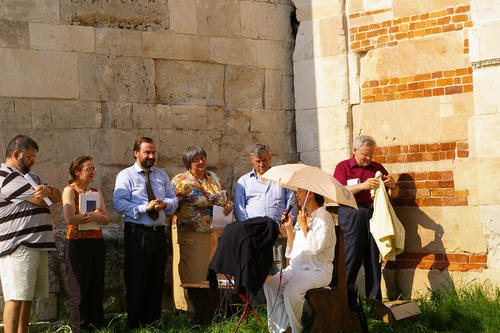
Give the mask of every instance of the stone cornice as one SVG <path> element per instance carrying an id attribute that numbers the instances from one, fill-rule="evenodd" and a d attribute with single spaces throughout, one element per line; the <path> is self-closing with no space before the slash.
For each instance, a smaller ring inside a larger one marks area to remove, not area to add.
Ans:
<path id="1" fill-rule="evenodd" d="M 493 67 L 500 66 L 500 58 L 495 58 L 497 59 L 491 59 L 474 62 L 471 63 L 473 69 L 477 69 L 489 67 Z"/>

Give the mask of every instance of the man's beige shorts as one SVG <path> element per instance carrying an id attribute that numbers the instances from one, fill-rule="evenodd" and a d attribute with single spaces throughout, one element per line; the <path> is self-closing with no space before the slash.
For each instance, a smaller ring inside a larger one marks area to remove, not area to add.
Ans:
<path id="1" fill-rule="evenodd" d="M 4 301 L 16 300 L 25 301 L 31 301 L 34 297 L 45 298 L 49 298 L 48 259 L 48 252 L 36 250 L 23 246 L 19 246 L 12 254 L 0 257 L 0 279 L 1 279 Z"/>

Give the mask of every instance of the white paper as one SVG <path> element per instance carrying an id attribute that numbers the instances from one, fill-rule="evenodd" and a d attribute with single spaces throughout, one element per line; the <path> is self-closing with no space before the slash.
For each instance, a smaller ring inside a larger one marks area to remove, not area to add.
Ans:
<path id="1" fill-rule="evenodd" d="M 79 194 L 79 211 L 81 214 L 91 212 L 100 207 L 100 197 L 98 192 L 90 191 L 84 194 Z M 101 229 L 99 223 L 95 221 L 84 224 L 79 224 L 78 227 L 79 230 L 97 230 Z"/>
<path id="2" fill-rule="evenodd" d="M 213 228 L 217 227 L 219 228 L 223 228 L 228 224 L 232 222 L 232 216 L 233 214 L 231 213 L 226 216 L 224 214 L 224 207 L 214 205 L 213 208 L 213 217 L 211 227 Z"/>
<path id="3" fill-rule="evenodd" d="M 36 191 L 37 186 L 39 186 L 39 184 L 37 184 L 29 174 L 30 173 L 27 173 L 23 176 Z M 43 198 L 43 199 L 48 206 L 52 205 L 52 201 L 47 197 Z"/>
<path id="4" fill-rule="evenodd" d="M 360 179 L 358 178 L 354 178 L 356 179 L 348 179 L 347 182 L 347 186 L 350 186 L 355 185 L 360 183 Z"/>

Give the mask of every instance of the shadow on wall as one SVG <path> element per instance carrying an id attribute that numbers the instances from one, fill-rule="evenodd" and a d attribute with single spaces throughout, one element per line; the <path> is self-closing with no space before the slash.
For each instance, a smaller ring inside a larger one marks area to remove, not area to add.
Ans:
<path id="1" fill-rule="evenodd" d="M 395 206 L 394 208 L 405 229 L 406 234 L 405 241 L 405 251 L 397 257 L 396 261 L 387 262 L 383 271 L 383 275 L 386 282 L 387 296 L 390 300 L 401 298 L 408 299 L 417 296 L 414 292 L 418 292 L 425 288 L 429 290 L 447 290 L 454 287 L 448 268 L 449 264 L 442 239 L 444 233 L 444 229 L 419 208 L 415 200 L 417 190 L 414 178 L 409 174 L 404 173 L 400 175 L 398 182 L 401 189 L 399 197 L 395 200 L 405 202 L 407 206 Z M 434 232 L 433 236 L 426 237 L 429 241 L 424 246 L 421 235 Z M 419 284 L 423 276 L 419 272 L 427 272 L 428 281 Z"/>

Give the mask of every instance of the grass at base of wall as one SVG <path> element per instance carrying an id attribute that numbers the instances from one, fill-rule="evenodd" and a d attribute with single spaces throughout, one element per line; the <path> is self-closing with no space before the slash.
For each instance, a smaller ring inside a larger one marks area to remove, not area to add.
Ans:
<path id="1" fill-rule="evenodd" d="M 432 291 L 415 301 L 423 312 L 412 321 L 403 321 L 397 325 L 385 324 L 376 318 L 365 303 L 365 309 L 367 313 L 368 323 L 370 333 L 496 333 L 500 332 L 500 289 L 494 289 L 490 290 L 480 285 L 474 285 L 466 288 L 443 291 Z M 145 327 L 131 331 L 127 327 L 126 314 L 120 314 L 107 318 L 106 327 L 96 332 L 101 333 L 175 333 L 179 332 L 188 333 L 228 333 L 233 332 L 240 317 L 240 313 L 228 319 L 224 318 L 215 318 L 213 324 L 205 326 L 190 324 L 186 313 L 169 308 L 164 311 L 161 322 L 153 327 Z M 244 318 L 238 332 L 243 333 L 265 333 L 266 329 L 250 314 L 248 324 Z M 65 324 L 55 324 L 42 332 L 49 333 L 69 333 L 71 329 Z M 264 306 L 259 306 L 254 309 L 266 324 L 266 310 Z M 34 331 L 30 327 L 30 333 Z M 303 331 L 308 332 L 309 328 Z"/>

